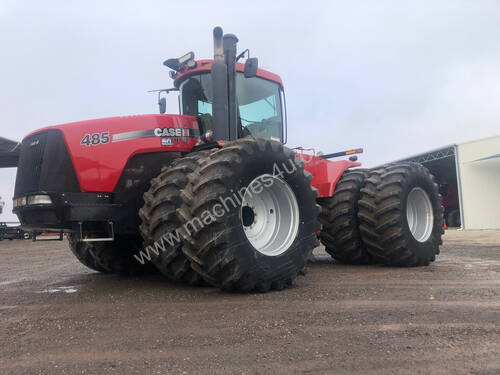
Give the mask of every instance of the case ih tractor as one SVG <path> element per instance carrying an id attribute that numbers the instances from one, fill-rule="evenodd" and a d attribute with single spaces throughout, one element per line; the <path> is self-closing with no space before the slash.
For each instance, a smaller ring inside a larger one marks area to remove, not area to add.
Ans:
<path id="1" fill-rule="evenodd" d="M 137 274 L 156 269 L 169 278 L 193 285 L 207 283 L 232 291 L 266 291 L 288 287 L 304 269 L 313 249 L 321 242 L 336 261 L 351 264 L 383 264 L 395 266 L 427 266 L 439 252 L 443 230 L 441 199 L 433 177 L 422 165 L 410 163 L 393 164 L 370 170 L 357 168 L 362 164 L 351 160 L 329 161 L 330 155 L 321 156 L 294 151 L 286 147 L 286 118 L 283 85 L 279 75 L 257 68 L 257 58 L 248 58 L 245 64 L 238 62 L 248 50 L 237 56 L 237 38 L 218 27 L 214 29 L 214 60 L 194 60 L 194 53 L 165 61 L 175 88 L 159 91 L 160 114 L 99 119 L 43 128 L 24 137 L 20 151 L 15 189 L 14 210 L 25 229 L 36 231 L 61 231 L 67 234 L 71 251 L 87 267 L 104 273 Z M 180 115 L 165 114 L 165 99 L 162 92 L 179 91 Z"/>

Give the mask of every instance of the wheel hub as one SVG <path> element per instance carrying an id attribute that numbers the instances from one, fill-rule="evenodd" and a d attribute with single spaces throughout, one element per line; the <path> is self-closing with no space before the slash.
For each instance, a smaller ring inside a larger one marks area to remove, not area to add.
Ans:
<path id="1" fill-rule="evenodd" d="M 434 224 L 434 219 L 432 205 L 428 194 L 421 187 L 414 187 L 408 195 L 407 202 L 407 219 L 409 228 L 411 233 L 416 240 L 420 242 L 426 242 L 431 236 Z"/>
<path id="2" fill-rule="evenodd" d="M 267 174 L 263 174 L 251 181 L 247 187 L 243 197 L 240 215 L 241 221 L 247 238 L 253 247 L 262 254 L 269 256 L 276 256 L 282 254 L 291 246 L 297 235 L 299 224 L 299 210 L 297 200 L 289 184 L 280 178 Z"/>

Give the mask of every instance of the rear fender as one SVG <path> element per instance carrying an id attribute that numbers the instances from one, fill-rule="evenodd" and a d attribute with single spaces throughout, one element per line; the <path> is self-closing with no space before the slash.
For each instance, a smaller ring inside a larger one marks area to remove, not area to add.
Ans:
<path id="1" fill-rule="evenodd" d="M 305 170 L 312 174 L 313 178 L 311 185 L 318 190 L 318 198 L 330 197 L 333 196 L 336 185 L 344 172 L 350 168 L 361 166 L 361 162 L 353 162 L 348 160 L 332 161 L 313 155 L 303 154 L 296 154 L 296 156 L 305 162 Z"/>

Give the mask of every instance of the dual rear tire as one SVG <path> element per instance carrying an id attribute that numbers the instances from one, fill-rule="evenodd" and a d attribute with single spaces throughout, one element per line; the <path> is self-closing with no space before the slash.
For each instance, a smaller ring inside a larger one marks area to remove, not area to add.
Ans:
<path id="1" fill-rule="evenodd" d="M 337 185 L 334 196 L 320 201 L 322 208 L 321 216 L 323 227 L 320 235 L 328 253 L 341 263 L 354 264 L 372 264 L 379 263 L 388 265 L 409 267 L 427 265 L 434 260 L 442 243 L 441 237 L 443 233 L 443 210 L 437 184 L 433 177 L 425 167 L 416 163 L 400 163 L 382 167 L 371 171 L 359 170 L 346 171 Z"/>
<path id="2" fill-rule="evenodd" d="M 368 252 L 380 259 L 387 265 L 409 267 L 427 265 L 434 260 L 439 251 L 439 247 L 442 243 L 443 227 L 443 209 L 441 205 L 441 199 L 435 179 L 426 168 L 417 163 L 401 163 L 386 166 L 372 171 L 361 191 L 362 195 L 359 201 L 359 211 L 358 215 L 361 235 Z"/>

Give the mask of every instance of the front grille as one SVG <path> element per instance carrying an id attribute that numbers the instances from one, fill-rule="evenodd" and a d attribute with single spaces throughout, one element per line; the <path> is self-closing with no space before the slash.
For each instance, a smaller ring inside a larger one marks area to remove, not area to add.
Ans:
<path id="1" fill-rule="evenodd" d="M 15 186 L 15 197 L 26 193 L 40 191 L 40 178 L 45 148 L 47 141 L 48 132 L 42 132 L 30 136 L 24 139 L 22 143 L 20 156 L 18 164 L 16 181 Z"/>
<path id="2" fill-rule="evenodd" d="M 63 136 L 59 130 L 50 130 L 38 133 L 25 138 L 22 143 L 15 187 L 15 198 L 30 193 L 42 191 L 51 192 L 79 192 L 80 188 Z"/>

